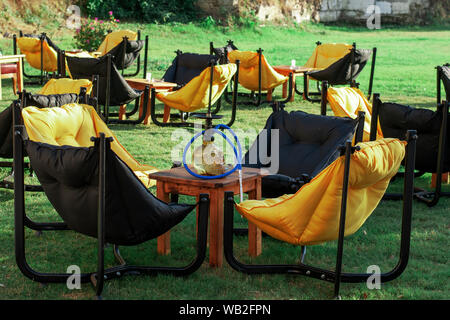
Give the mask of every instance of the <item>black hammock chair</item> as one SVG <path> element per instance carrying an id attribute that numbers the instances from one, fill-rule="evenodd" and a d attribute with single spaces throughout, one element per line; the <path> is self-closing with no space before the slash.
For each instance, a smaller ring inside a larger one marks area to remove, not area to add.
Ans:
<path id="1" fill-rule="evenodd" d="M 448 141 L 450 136 L 450 129 L 448 125 L 449 119 L 449 109 L 448 102 L 445 101 L 439 104 L 436 111 L 423 108 L 415 108 L 405 105 L 388 102 L 382 102 L 379 94 L 374 94 L 373 106 L 371 124 L 371 140 L 376 140 L 376 134 L 377 126 L 378 122 L 385 138 L 395 138 L 404 140 L 407 130 L 416 130 L 418 135 L 417 143 L 416 162 L 415 169 L 419 171 L 418 176 L 424 173 L 436 173 L 436 187 L 434 191 L 428 191 L 421 189 L 416 189 L 414 194 L 416 198 L 431 207 L 437 204 L 441 196 L 450 196 L 450 192 L 442 192 L 442 173 L 450 171 L 450 145 Z M 399 199 L 402 195 L 394 194 L 386 194 L 386 199 Z"/>
<path id="2" fill-rule="evenodd" d="M 14 125 L 14 165 L 17 171 L 14 177 L 15 247 L 17 265 L 23 274 L 32 280 L 44 283 L 66 282 L 71 273 L 44 273 L 33 270 L 26 261 L 24 219 L 26 215 L 26 207 L 24 193 L 24 169 L 23 165 L 24 151 L 28 154 L 30 161 L 50 202 L 69 228 L 84 235 L 97 238 L 98 242 L 98 264 L 96 272 L 82 273 L 80 279 L 83 283 L 91 281 L 96 290 L 96 296 L 100 297 L 103 289 L 104 281 L 130 273 L 154 274 L 161 273 L 183 276 L 196 271 L 202 264 L 206 253 L 207 223 L 209 211 L 209 195 L 200 194 L 197 245 L 197 255 L 193 262 L 184 267 L 157 267 L 126 265 L 117 249 L 118 245 L 130 246 L 139 244 L 163 234 L 182 221 L 197 206 L 172 203 L 166 204 L 152 195 L 134 174 L 130 168 L 110 149 L 111 138 L 107 138 L 102 132 L 99 138 L 92 138 L 95 142 L 93 147 L 56 146 L 32 141 L 27 138 L 26 132 L 23 125 Z M 104 251 L 106 242 L 114 245 L 114 254 L 120 265 L 108 269 L 104 268 Z M 19 119 L 19 105 L 15 104 L 15 118 Z"/>
<path id="3" fill-rule="evenodd" d="M 34 94 L 24 91 L 19 94 L 18 103 L 21 109 L 31 106 L 39 108 L 43 108 L 60 107 L 66 104 L 78 102 L 80 103 L 89 104 L 95 107 L 96 103 L 96 98 L 89 97 L 86 93 L 86 88 L 80 88 L 80 94 L 62 94 L 48 95 Z M 12 104 L 0 113 L 0 158 L 13 159 L 13 106 L 15 102 L 12 103 Z M 12 170 L 11 175 L 0 181 L 0 188 L 13 189 L 14 185 L 12 181 L 14 170 Z M 42 191 L 42 187 L 38 185 L 26 185 L 25 187 L 26 191 Z M 13 163 L 10 161 L 0 161 L 0 167 L 13 167 Z M 30 169 L 30 175 L 32 175 L 32 169 L 28 163 L 26 163 L 27 168 Z"/>
<path id="4" fill-rule="evenodd" d="M 321 99 L 310 97 L 313 96 L 320 96 L 322 90 L 320 87 L 321 81 L 327 81 L 328 85 L 350 85 L 354 87 L 359 87 L 359 83 L 356 83 L 356 79 L 366 65 L 372 55 L 371 69 L 370 74 L 368 92 L 367 96 L 370 101 L 371 98 L 373 86 L 377 49 L 375 46 L 372 50 L 366 49 L 357 49 L 356 43 L 353 43 L 352 48 L 349 53 L 344 56 L 324 69 L 310 71 L 303 73 L 303 92 L 295 88 L 296 93 L 305 97 L 305 99 L 311 102 L 321 102 Z M 309 87 L 309 79 L 311 78 L 317 81 L 317 92 L 310 92 Z M 316 43 L 317 46 L 322 45 L 321 41 Z"/>
<path id="5" fill-rule="evenodd" d="M 340 156 L 336 146 L 342 145 L 346 140 L 351 139 L 355 136 L 356 143 L 362 141 L 364 121 L 364 112 L 360 113 L 357 119 L 309 114 L 302 111 L 293 111 L 289 113 L 283 109 L 285 105 L 273 103 L 273 112 L 269 117 L 262 132 L 257 136 L 256 140 L 245 155 L 243 161 L 243 166 L 264 169 L 268 169 L 269 174 L 262 177 L 262 197 L 271 198 L 294 193 L 304 184 L 308 182 L 332 162 Z M 278 165 L 272 158 L 278 154 Z"/>
<path id="6" fill-rule="evenodd" d="M 107 54 L 99 58 L 83 58 L 63 55 L 61 61 L 67 62 L 69 71 L 72 78 L 77 79 L 90 79 L 93 77 L 98 79 L 94 84 L 93 91 L 98 98 L 98 105 L 103 106 L 103 112 L 97 109 L 98 114 L 103 116 L 105 123 L 139 124 L 144 120 L 147 113 L 150 92 L 148 87 L 143 91 L 133 89 L 122 76 L 113 62 L 111 54 Z M 139 105 L 142 104 L 142 112 L 136 121 L 128 119 L 124 120 L 110 117 L 119 117 L 119 112 L 110 112 L 110 106 L 123 106 L 135 100 L 134 108 L 130 111 L 125 113 L 126 118 L 133 116 L 139 109 Z M 66 67 L 62 67 L 64 77 Z"/>
<path id="7" fill-rule="evenodd" d="M 145 40 L 141 40 L 141 32 L 139 29 L 137 32 L 137 40 L 130 40 L 126 37 L 123 37 L 123 40 L 116 46 L 109 51 L 108 52 L 112 57 L 113 62 L 116 66 L 118 70 L 121 70 L 122 77 L 134 77 L 138 76 L 141 70 L 141 52 L 144 47 L 143 74 L 143 78 L 145 78 L 147 71 L 148 49 L 148 43 L 149 39 L 148 36 L 149 35 L 145 36 Z M 136 60 L 136 70 L 129 74 L 125 74 L 124 70 L 132 66 Z"/>

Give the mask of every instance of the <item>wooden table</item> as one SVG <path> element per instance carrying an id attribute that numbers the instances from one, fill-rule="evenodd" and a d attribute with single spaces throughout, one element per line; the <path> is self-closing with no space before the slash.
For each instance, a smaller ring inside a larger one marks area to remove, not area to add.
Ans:
<path id="1" fill-rule="evenodd" d="M 170 91 L 171 90 L 178 85 L 176 83 L 166 82 L 157 79 L 153 79 L 150 81 L 146 79 L 130 78 L 125 80 L 133 89 L 140 90 L 144 91 L 146 86 L 149 86 L 150 90 L 155 87 L 156 92 Z M 149 123 L 150 112 L 151 104 L 151 98 L 149 95 L 149 99 L 147 109 L 147 113 L 143 122 L 143 124 L 148 125 Z M 119 119 L 122 120 L 125 114 L 125 106 L 121 106 L 119 110 Z M 139 112 L 139 118 L 142 114 L 143 110 L 143 98 L 141 101 Z"/>
<path id="2" fill-rule="evenodd" d="M 289 100 L 294 102 L 296 77 L 298 76 L 302 76 L 305 72 L 313 70 L 313 68 L 307 68 L 302 66 L 298 66 L 293 68 L 291 66 L 285 65 L 281 65 L 279 66 L 274 66 L 273 69 L 279 73 L 285 76 L 289 76 L 289 74 L 293 73 L 292 80 L 293 90 L 291 100 Z M 285 98 L 287 97 L 287 91 L 288 81 L 283 84 L 282 91 L 282 97 Z"/>
<path id="3" fill-rule="evenodd" d="M 16 75 L 18 89 L 19 93 L 23 91 L 23 80 L 22 73 L 23 75 L 22 69 L 23 63 L 22 61 L 25 56 L 26 55 L 3 55 L 5 56 L 0 56 L 0 71 L 1 69 L 1 65 L 4 64 L 16 64 L 17 68 Z M 2 99 L 2 95 L 1 72 L 0 73 L 0 100 Z"/>
<path id="4" fill-rule="evenodd" d="M 170 194 L 178 194 L 194 196 L 198 199 L 201 193 L 206 193 L 210 195 L 209 232 L 209 262 L 211 267 L 221 267 L 223 263 L 223 225 L 224 191 L 233 191 L 235 195 L 239 193 L 239 183 L 237 171 L 226 177 L 221 179 L 214 179 L 208 180 L 197 178 L 191 175 L 183 167 L 179 167 L 168 170 L 156 172 L 149 175 L 150 179 L 157 179 L 157 197 L 163 201 L 169 202 Z M 260 169 L 248 168 L 243 168 L 243 192 L 248 194 L 250 199 L 261 199 L 261 178 Z M 261 230 L 249 222 L 249 227 L 248 236 L 249 246 L 248 251 L 250 256 L 258 256 L 261 252 Z M 158 237 L 157 246 L 158 253 L 163 255 L 170 254 L 170 232 Z"/>

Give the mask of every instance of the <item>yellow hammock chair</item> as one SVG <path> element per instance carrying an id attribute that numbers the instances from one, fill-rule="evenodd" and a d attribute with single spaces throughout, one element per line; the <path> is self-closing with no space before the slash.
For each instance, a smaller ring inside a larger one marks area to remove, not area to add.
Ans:
<path id="1" fill-rule="evenodd" d="M 41 39 L 34 37 L 26 37 L 25 36 L 17 38 L 17 44 L 19 48 L 21 53 L 25 55 L 25 58 L 30 65 L 32 67 L 36 69 L 41 70 Z M 42 42 L 42 57 L 43 63 L 42 70 L 48 72 L 56 72 L 58 69 L 58 61 L 57 53 L 48 43 L 45 38 Z"/>
<path id="2" fill-rule="evenodd" d="M 213 66 L 213 77 L 211 86 L 211 67 L 205 69 L 196 77 L 191 80 L 179 90 L 173 91 L 160 92 L 155 95 L 157 99 L 164 103 L 164 121 L 163 125 L 169 121 L 171 108 L 179 110 L 183 112 L 193 112 L 201 109 L 208 108 L 210 102 L 211 106 L 218 101 L 224 92 L 228 84 L 237 71 L 237 64 L 229 64 Z M 156 119 L 154 99 L 152 99 L 151 113 L 153 122 L 161 126 L 161 123 Z M 232 112 L 235 113 L 235 105 Z M 211 102 L 210 99 L 210 92 L 211 94 Z"/>
<path id="3" fill-rule="evenodd" d="M 363 141 L 370 141 L 372 106 L 360 89 L 351 87 L 329 87 L 323 89 L 326 90 L 326 101 L 322 101 L 322 104 L 328 102 L 335 116 L 342 117 L 349 117 L 354 119 L 357 118 L 359 110 L 365 112 L 365 117 Z M 377 130 L 377 139 L 382 138 L 383 136 L 380 125 L 378 123 Z"/>
<path id="4" fill-rule="evenodd" d="M 235 63 L 238 59 L 240 61 L 239 74 L 239 84 L 245 88 L 252 91 L 257 91 L 260 89 L 259 84 L 259 52 L 246 51 L 234 50 L 228 53 L 228 58 L 231 63 Z M 261 52 L 261 91 L 268 91 L 284 83 L 288 80 L 288 77 L 281 75 L 272 68 L 263 54 Z"/>
<path id="5" fill-rule="evenodd" d="M 124 163 L 126 163 L 147 188 L 155 185 L 155 181 L 149 179 L 148 175 L 159 170 L 154 167 L 140 164 L 119 142 L 114 134 L 99 117 L 94 108 L 88 105 L 78 104 L 73 103 L 65 105 L 59 108 L 47 108 L 41 109 L 34 107 L 23 108 L 22 115 L 25 127 L 30 140 L 59 146 L 66 145 L 81 147 L 89 147 L 95 144 L 91 141 L 91 137 L 98 137 L 101 132 L 105 133 L 106 137 L 113 137 L 114 141 L 111 144 L 111 148 Z"/>
<path id="6" fill-rule="evenodd" d="M 335 283 L 335 295 L 339 296 L 339 282 L 365 282 L 373 274 L 369 273 L 341 273 L 344 237 L 356 232 L 376 208 L 387 188 L 390 180 L 397 172 L 403 159 L 406 165 L 403 196 L 400 261 L 392 271 L 380 275 L 382 282 L 393 280 L 403 272 L 408 262 L 411 228 L 415 153 L 417 136 L 416 131 L 410 130 L 407 136 L 407 142 L 396 139 L 382 139 L 375 141 L 359 143 L 356 147 L 351 147 L 351 141 L 346 142 L 343 154 L 293 195 L 286 195 L 273 199 L 244 201 L 239 204 L 235 204 L 232 191 L 225 194 L 224 217 L 224 253 L 229 264 L 236 270 L 250 274 L 275 273 L 301 274 Z M 301 262 L 294 264 L 245 264 L 237 260 L 233 253 L 233 214 L 234 208 L 251 223 L 275 239 L 302 246 Z M 317 244 L 338 239 L 335 271 L 310 266 L 303 263 L 304 253 L 304 246 Z"/>

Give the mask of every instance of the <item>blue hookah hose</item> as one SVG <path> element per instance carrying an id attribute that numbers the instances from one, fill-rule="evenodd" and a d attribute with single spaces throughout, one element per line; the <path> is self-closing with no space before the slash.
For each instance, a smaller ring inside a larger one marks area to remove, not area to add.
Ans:
<path id="1" fill-rule="evenodd" d="M 186 156 L 187 152 L 192 144 L 198 137 L 203 135 L 207 131 L 205 130 L 196 134 L 189 142 L 184 149 L 183 156 L 182 160 L 184 168 L 192 175 L 198 178 L 205 179 L 216 179 L 223 178 L 231 174 L 238 169 L 239 175 L 240 197 L 241 202 L 243 201 L 242 178 L 242 165 L 241 161 L 242 157 L 242 148 L 237 136 L 233 130 L 229 127 L 223 124 L 219 124 L 211 130 L 218 134 L 222 136 L 233 149 L 236 161 L 236 165 L 231 169 L 223 174 L 211 176 L 206 176 L 198 174 L 190 169 L 186 162 Z M 237 149 L 234 144 L 224 133 L 218 130 L 222 128 L 228 130 L 233 136 L 237 146 Z"/>

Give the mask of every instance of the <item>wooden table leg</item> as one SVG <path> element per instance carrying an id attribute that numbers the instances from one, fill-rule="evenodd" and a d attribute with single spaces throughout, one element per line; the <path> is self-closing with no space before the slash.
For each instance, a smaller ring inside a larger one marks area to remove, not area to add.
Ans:
<path id="1" fill-rule="evenodd" d="M 262 251 L 262 233 L 260 229 L 255 225 L 249 221 L 248 224 L 248 238 L 249 244 L 248 253 L 251 257 L 255 257 L 260 255 Z M 256 184 L 257 184 L 256 189 L 248 193 L 249 199 L 253 199 L 257 200 L 261 199 L 261 178 L 258 178 Z"/>
<path id="2" fill-rule="evenodd" d="M 22 58 L 20 58 L 17 64 L 17 82 L 18 90 L 19 92 L 23 92 L 23 67 Z"/>
<path id="3" fill-rule="evenodd" d="M 272 101 L 272 97 L 273 91 L 275 89 L 270 89 L 267 91 L 267 95 L 266 97 L 267 101 Z"/>
<path id="4" fill-rule="evenodd" d="M 164 123 L 168 123 L 166 122 L 170 121 L 170 113 L 171 109 L 168 105 L 164 104 L 163 122 Z"/>
<path id="5" fill-rule="evenodd" d="M 296 84 L 295 80 L 296 80 L 295 74 L 292 74 L 292 94 L 290 102 L 293 102 L 294 101 L 295 93 L 295 88 Z"/>
<path id="6" fill-rule="evenodd" d="M 151 113 L 151 98 L 149 95 L 149 99 L 148 102 L 146 115 L 143 122 L 144 125 L 148 125 L 149 123 L 149 121 Z M 142 103 L 143 105 L 143 101 L 142 99 Z M 151 96 L 151 91 L 150 94 Z"/>
<path id="7" fill-rule="evenodd" d="M 449 173 L 447 172 L 442 174 L 442 184 L 449 184 Z M 436 188 L 436 177 L 437 177 L 436 173 L 434 173 L 432 174 L 431 183 L 431 188 Z"/>
<path id="8" fill-rule="evenodd" d="M 157 238 L 157 250 L 158 254 L 162 255 L 166 255 L 170 254 L 170 231 L 169 231 L 162 235 Z M 170 198 L 170 194 L 165 192 L 164 189 L 164 183 L 160 181 L 157 181 L 157 198 L 165 202 L 169 202 Z"/>
<path id="9" fill-rule="evenodd" d="M 224 189 L 217 189 L 210 192 L 210 222 L 209 251 L 209 262 L 211 267 L 222 267 L 223 263 L 223 215 Z"/>
<path id="10" fill-rule="evenodd" d="M 124 120 L 126 112 L 126 105 L 121 105 L 119 108 L 119 120 Z"/>
<path id="11" fill-rule="evenodd" d="M 287 82 L 284 82 L 282 86 L 282 98 L 286 98 L 287 96 Z"/>

